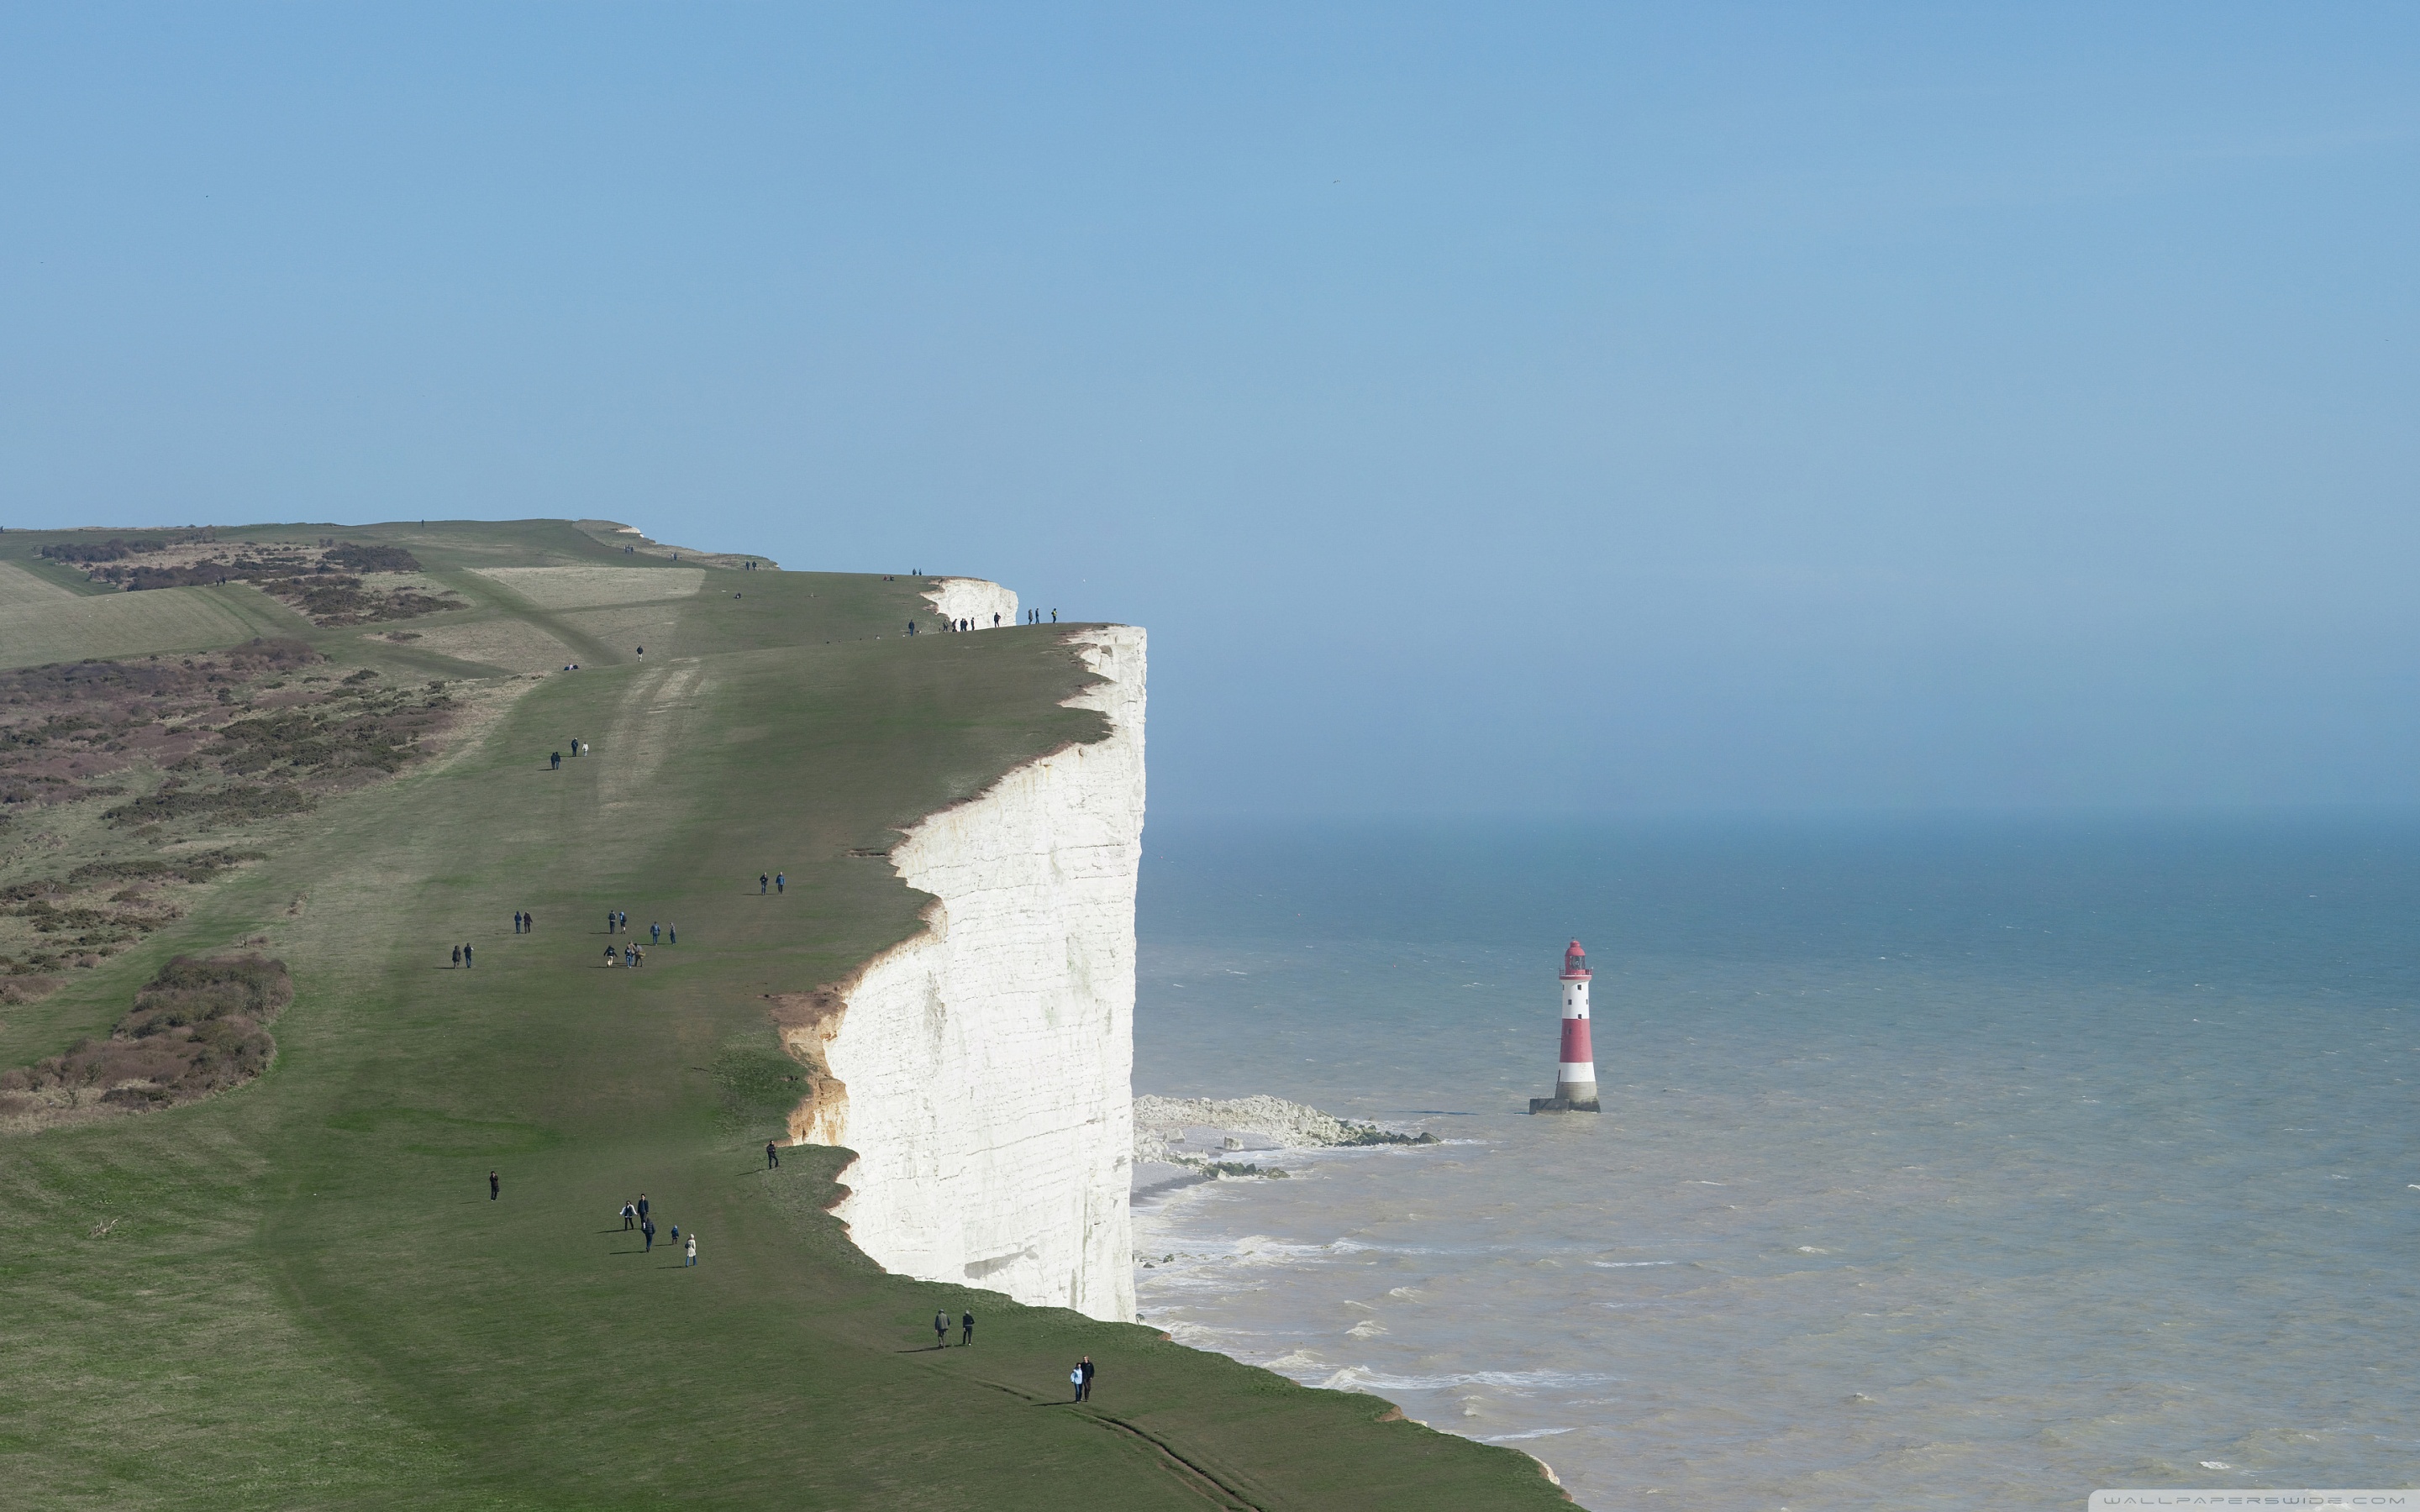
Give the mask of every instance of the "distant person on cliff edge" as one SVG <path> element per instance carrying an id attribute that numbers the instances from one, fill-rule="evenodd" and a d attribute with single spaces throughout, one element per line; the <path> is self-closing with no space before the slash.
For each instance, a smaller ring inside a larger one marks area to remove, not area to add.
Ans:
<path id="1" fill-rule="evenodd" d="M 778 1168 L 780 1165 L 777 1143 L 768 1140 L 765 1148 L 765 1151 L 768 1169 Z"/>
<path id="2" fill-rule="evenodd" d="M 944 1311 L 937 1311 L 934 1322 L 934 1326 L 937 1337 L 937 1349 L 946 1349 L 946 1337 L 949 1321 Z"/>
<path id="3" fill-rule="evenodd" d="M 1059 623 L 1059 611 L 1054 607 L 1051 610 L 1051 623 Z"/>
<path id="4" fill-rule="evenodd" d="M 975 1324 L 975 1318 L 970 1309 L 964 1313 L 962 1319 L 962 1347 L 970 1346 Z"/>
<path id="5" fill-rule="evenodd" d="M 1081 1358 L 1078 1367 L 1080 1378 L 1079 1400 L 1087 1400 L 1091 1397 L 1095 1371 L 1095 1367 L 1088 1353 Z"/>

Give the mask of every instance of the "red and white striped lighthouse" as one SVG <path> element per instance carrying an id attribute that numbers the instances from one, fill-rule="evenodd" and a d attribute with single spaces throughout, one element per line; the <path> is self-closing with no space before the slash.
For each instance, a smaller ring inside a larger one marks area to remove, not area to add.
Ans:
<path id="1" fill-rule="evenodd" d="M 1561 978 L 1562 993 L 1559 1059 L 1554 1097 L 1530 1100 L 1530 1111 L 1599 1111 L 1599 1104 L 1590 1027 L 1590 987 L 1592 976 L 1580 943 L 1574 939 L 1567 948 Z"/>

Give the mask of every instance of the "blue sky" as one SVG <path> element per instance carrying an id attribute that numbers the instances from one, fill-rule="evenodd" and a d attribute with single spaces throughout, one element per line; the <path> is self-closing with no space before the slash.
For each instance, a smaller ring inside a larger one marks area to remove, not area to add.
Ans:
<path id="1" fill-rule="evenodd" d="M 1007 580 L 1041 606 L 1153 628 L 1155 808 L 1167 814 L 2412 805 L 2420 795 L 2414 630 L 2420 12 L 2388 7 L 8 7 L 0 30 L 0 523 L 607 515 L 694 546 L 761 549 L 794 566 L 966 572 Z"/>

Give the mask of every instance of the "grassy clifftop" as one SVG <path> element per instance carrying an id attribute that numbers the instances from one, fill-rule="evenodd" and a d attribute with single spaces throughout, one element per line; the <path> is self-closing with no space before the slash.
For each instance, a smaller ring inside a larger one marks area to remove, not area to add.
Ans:
<path id="1" fill-rule="evenodd" d="M 855 1252 L 827 1211 L 846 1152 L 799 1148 L 768 1173 L 761 1150 L 798 1095 L 764 999 L 832 980 L 916 929 L 919 902 L 878 858 L 897 829 L 1047 749 L 1098 733 L 1099 716 L 1059 706 L 1085 677 L 1052 626 L 901 639 L 927 610 L 915 579 L 764 570 L 622 549 L 609 530 L 553 522 L 235 528 L 181 544 L 191 563 L 299 551 L 245 579 L 104 594 L 43 546 L 96 540 L 93 532 L 0 535 L 0 663 L 22 668 L 94 655 L 196 667 L 157 707 L 183 745 L 143 736 L 132 703 L 113 726 L 57 731 L 54 766 L 91 792 L 28 794 L 0 827 L 0 886 L 64 886 L 78 869 L 216 856 L 210 864 L 102 874 L 142 925 L 93 926 L 89 964 L 43 956 L 57 991 L 0 1011 L 0 1067 L 26 1066 L 109 1029 L 171 957 L 247 951 L 285 962 L 294 983 L 266 1075 L 201 1103 L 0 1135 L 0 1302 L 10 1366 L 0 1391 L 0 1504 L 964 1507 L 1456 1507 L 1560 1504 L 1527 1458 L 1390 1420 L 1373 1397 L 1313 1391 L 1128 1327 L 882 1274 Z M 242 769 L 221 732 L 255 719 L 370 719 L 368 688 L 411 688 L 439 724 L 395 737 L 402 756 Z M 608 908 L 679 930 L 638 972 L 601 967 Z M 329 595 L 324 541 L 408 551 L 412 563 Z M 617 1209 L 644 1191 L 659 1224 L 701 1235 L 699 1268 L 623 1232 Z M 288 807 L 135 806 L 147 796 L 246 784 L 295 794 Z M 310 653 L 212 684 L 211 654 L 259 638 Z M 974 1308 L 976 1348 L 932 1350 L 929 1318 Z M 1067 1364 L 1090 1352 L 1103 1368 L 1094 1403 L 1064 1404 Z M 12 914 L 20 958 L 53 940 Z M 451 606 L 384 618 L 398 592 Z M 760 897 L 754 878 L 779 869 L 788 891 Z"/>

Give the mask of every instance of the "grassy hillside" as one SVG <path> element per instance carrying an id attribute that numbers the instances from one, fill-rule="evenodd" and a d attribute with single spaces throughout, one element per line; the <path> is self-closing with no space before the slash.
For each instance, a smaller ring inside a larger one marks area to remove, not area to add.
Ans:
<path id="1" fill-rule="evenodd" d="M 77 779 L 127 792 L 10 807 L 0 835 L 0 886 L 134 858 L 247 846 L 267 857 L 113 906 L 153 913 L 39 1003 L 0 1009 L 0 1066 L 23 1066 L 107 1028 L 169 957 L 241 947 L 286 961 L 296 985 L 267 1075 L 208 1102 L 0 1137 L 0 1506 L 193 1506 L 1430 1507 L 1560 1504 L 1528 1458 L 1396 1422 L 1374 1397 L 1312 1391 L 1127 1326 L 883 1275 L 853 1250 L 828 1211 L 845 1151 L 798 1148 L 768 1173 L 761 1149 L 799 1094 L 763 999 L 831 980 L 915 929 L 918 903 L 882 860 L 849 856 L 1024 760 L 1100 731 L 1099 716 L 1058 706 L 1085 675 L 1050 626 L 902 640 L 905 621 L 930 618 L 910 579 L 729 568 L 623 550 L 593 524 L 228 527 L 219 538 L 392 544 L 412 554 L 411 593 L 458 607 L 348 625 L 319 625 L 283 591 L 233 583 L 81 595 L 37 549 L 71 536 L 0 535 L 0 616 L 95 606 L 89 644 L 55 628 L 41 656 L 176 654 L 283 634 L 330 660 L 240 686 L 193 719 L 306 695 L 339 712 L 373 705 L 366 688 L 422 687 L 453 732 L 395 775 L 313 789 L 308 811 L 144 822 L 103 818 L 176 776 L 142 764 Z M 602 968 L 606 909 L 679 929 L 640 972 Z M 616 1210 L 644 1190 L 660 1222 L 702 1236 L 699 1268 L 624 1233 Z M 981 1319 L 974 1349 L 932 1350 L 929 1318 L 971 1306 Z M 87 767 L 130 761 L 136 733 L 85 731 Z M 1102 1366 L 1094 1403 L 1066 1404 L 1066 1367 L 1088 1351 Z M 754 877 L 779 868 L 789 891 L 759 897 Z M 594 753 L 550 766 L 576 737 Z"/>

